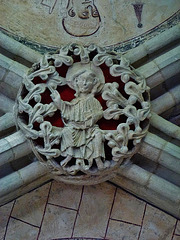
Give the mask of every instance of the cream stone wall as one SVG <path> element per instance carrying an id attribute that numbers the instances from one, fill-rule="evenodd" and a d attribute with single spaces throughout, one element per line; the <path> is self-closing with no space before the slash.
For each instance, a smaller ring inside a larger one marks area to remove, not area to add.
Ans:
<path id="1" fill-rule="evenodd" d="M 99 1 L 95 0 L 86 1 L 78 0 L 75 1 L 71 0 L 21 0 L 23 1 L 16 0 L 8 1 L 4 0 L 0 0 L 1 11 L 0 18 L 0 27 L 11 33 L 28 40 L 49 46 L 58 46 L 61 44 L 66 44 L 69 42 L 84 43 L 88 44 L 93 43 L 97 44 L 101 43 L 101 46 L 109 46 L 132 38 L 143 34 L 169 18 L 170 17 L 177 12 L 180 7 L 180 0 L 150 0 L 139 1 L 133 0 L 103 0 Z M 88 7 L 87 11 L 83 10 Z"/>

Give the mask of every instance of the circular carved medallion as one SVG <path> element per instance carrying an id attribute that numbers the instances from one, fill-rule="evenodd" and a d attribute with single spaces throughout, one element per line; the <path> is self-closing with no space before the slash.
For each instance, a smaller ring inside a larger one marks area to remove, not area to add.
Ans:
<path id="1" fill-rule="evenodd" d="M 40 62 L 33 65 L 25 79 L 17 98 L 17 124 L 31 142 L 33 150 L 38 159 L 49 167 L 52 173 L 53 177 L 59 180 L 76 184 L 91 184 L 100 182 L 111 178 L 116 172 L 120 164 L 128 161 L 137 150 L 142 138 L 145 136 L 148 129 L 150 113 L 149 90 L 144 79 L 129 63 L 123 56 L 114 52 L 108 52 L 105 48 L 101 48 L 94 45 L 86 47 L 76 44 L 71 44 L 61 48 L 57 53 L 44 55 Z"/>

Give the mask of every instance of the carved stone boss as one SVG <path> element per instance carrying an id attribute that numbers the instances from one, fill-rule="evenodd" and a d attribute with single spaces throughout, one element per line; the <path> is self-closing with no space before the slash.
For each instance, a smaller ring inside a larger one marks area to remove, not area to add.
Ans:
<path id="1" fill-rule="evenodd" d="M 16 107 L 17 124 L 31 142 L 33 151 L 39 160 L 49 168 L 54 178 L 61 181 L 78 184 L 91 184 L 105 181 L 115 175 L 120 164 L 126 164 L 137 151 L 142 138 L 146 135 L 148 129 L 150 113 L 149 90 L 144 79 L 129 63 L 122 55 L 93 45 L 86 47 L 76 44 L 71 44 L 60 48 L 57 53 L 44 55 L 40 62 L 34 64 L 25 78 L 17 98 Z"/>

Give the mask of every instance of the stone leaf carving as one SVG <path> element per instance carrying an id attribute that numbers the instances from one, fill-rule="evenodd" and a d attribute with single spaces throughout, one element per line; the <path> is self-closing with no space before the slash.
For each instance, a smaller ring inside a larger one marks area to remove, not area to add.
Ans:
<path id="1" fill-rule="evenodd" d="M 148 88 L 144 78 L 137 73 L 123 56 L 114 52 L 109 52 L 104 48 L 98 47 L 93 44 L 87 47 L 76 44 L 71 44 L 66 46 L 62 46 L 57 53 L 43 55 L 45 56 L 37 63 L 33 65 L 25 79 L 17 98 L 17 106 L 18 110 L 17 119 L 17 124 L 31 142 L 35 153 L 39 160 L 50 168 L 53 175 L 56 179 L 68 182 L 78 183 L 80 180 L 83 184 L 90 183 L 96 183 L 110 178 L 122 162 L 129 158 L 137 151 L 139 143 L 146 133 L 149 125 L 150 109 Z M 109 128 L 112 120 L 116 123 L 114 128 L 110 132 Z M 74 91 L 74 96 L 69 97 L 70 91 Z M 58 127 L 55 123 L 59 121 L 62 123 Z M 66 88 L 66 95 L 63 94 Z"/>
<path id="2" fill-rule="evenodd" d="M 58 157 L 60 154 L 60 150 L 58 149 L 54 149 L 53 146 L 55 144 L 59 144 L 59 137 L 58 132 L 53 133 L 52 130 L 52 124 L 51 126 L 50 122 L 45 121 L 40 124 L 40 129 L 41 129 L 39 133 L 39 137 L 43 138 L 44 140 L 44 147 L 42 147 L 36 146 L 36 149 L 40 154 L 45 155 L 48 160 L 52 158 L 50 157 Z"/>

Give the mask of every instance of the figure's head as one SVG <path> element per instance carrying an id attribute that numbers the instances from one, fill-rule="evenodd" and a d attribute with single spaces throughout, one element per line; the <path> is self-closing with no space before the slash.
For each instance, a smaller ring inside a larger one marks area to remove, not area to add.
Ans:
<path id="1" fill-rule="evenodd" d="M 79 93 L 83 93 L 90 94 L 88 93 L 96 94 L 101 91 L 102 87 L 103 87 L 105 80 L 104 81 L 104 76 L 102 71 L 99 67 L 95 67 L 92 63 L 84 64 L 78 63 L 74 63 L 72 67 L 69 68 L 66 76 L 67 84 L 76 91 L 76 96 L 80 95 L 79 94 Z"/>
<path id="2" fill-rule="evenodd" d="M 92 91 L 97 82 L 97 80 L 96 76 L 93 72 L 89 70 L 86 70 L 82 72 L 77 76 L 76 76 L 74 80 L 75 80 L 75 83 L 74 84 L 76 92 L 85 93 L 92 93 Z"/>

